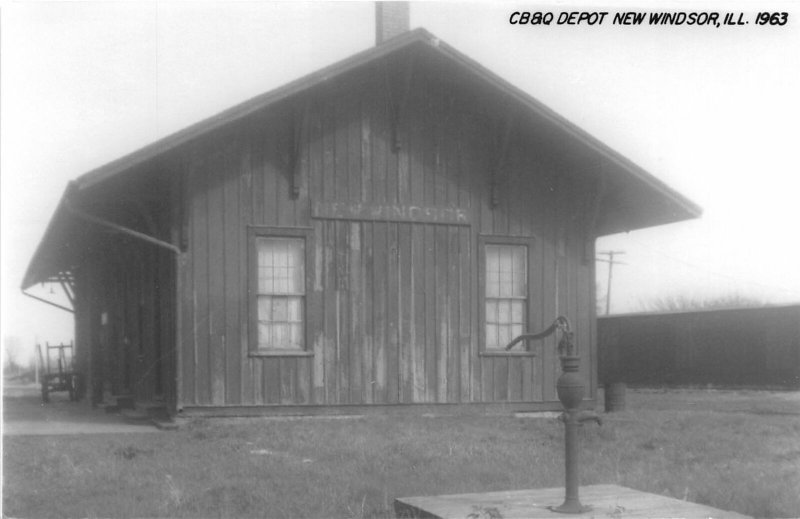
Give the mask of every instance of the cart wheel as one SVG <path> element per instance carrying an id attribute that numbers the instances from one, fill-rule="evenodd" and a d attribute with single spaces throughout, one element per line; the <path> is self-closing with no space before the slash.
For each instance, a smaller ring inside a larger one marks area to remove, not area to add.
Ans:
<path id="1" fill-rule="evenodd" d="M 49 399 L 48 386 L 46 382 L 44 382 L 43 381 L 41 390 L 42 398 L 42 402 L 44 403 L 48 403 Z"/>

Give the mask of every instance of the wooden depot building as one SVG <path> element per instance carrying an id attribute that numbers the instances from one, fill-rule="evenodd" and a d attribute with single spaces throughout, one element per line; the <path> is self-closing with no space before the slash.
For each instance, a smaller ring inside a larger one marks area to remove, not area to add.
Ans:
<path id="1" fill-rule="evenodd" d="M 562 313 L 572 321 L 591 400 L 595 398 L 597 364 L 595 314 L 594 245 L 597 236 L 693 218 L 701 212 L 696 205 L 536 100 L 423 29 L 407 31 L 407 6 L 385 3 L 378 17 L 378 45 L 347 59 L 243 103 L 75 179 L 69 184 L 24 277 L 23 289 L 38 283 L 59 283 L 70 296 L 75 316 L 76 360 L 94 404 L 124 395 L 140 404 L 160 402 L 173 414 L 341 413 L 396 409 L 560 410 L 554 387 L 559 371 L 554 337 L 507 353 L 502 347 L 520 333 L 540 331 Z M 381 17 L 397 9 L 405 19 L 398 28 Z"/>

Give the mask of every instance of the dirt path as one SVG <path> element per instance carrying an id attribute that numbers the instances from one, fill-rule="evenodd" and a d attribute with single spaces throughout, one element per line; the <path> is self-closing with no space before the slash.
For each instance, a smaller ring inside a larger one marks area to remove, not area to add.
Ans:
<path id="1" fill-rule="evenodd" d="M 144 433 L 161 432 L 156 427 L 149 424 L 129 424 L 119 415 L 106 413 L 101 409 L 95 409 L 85 402 L 70 402 L 66 393 L 51 393 L 50 403 L 42 405 L 39 386 L 11 386 L 3 388 L 3 436 L 36 435 L 102 434 Z"/>

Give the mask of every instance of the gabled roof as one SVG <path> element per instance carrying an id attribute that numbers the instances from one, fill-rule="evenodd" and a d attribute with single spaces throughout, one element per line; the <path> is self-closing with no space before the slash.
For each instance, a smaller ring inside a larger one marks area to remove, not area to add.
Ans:
<path id="1" fill-rule="evenodd" d="M 547 122 L 565 137 L 573 139 L 611 165 L 612 191 L 618 186 L 636 184 L 627 198 L 643 198 L 627 200 L 622 195 L 608 198 L 614 203 L 621 201 L 630 202 L 640 215 L 615 224 L 615 228 L 599 229 L 608 233 L 663 224 L 698 217 L 702 212 L 698 206 L 626 158 L 529 95 L 422 28 L 408 32 L 292 82 L 242 103 L 166 137 L 123 157 L 82 175 L 71 183 L 56 211 L 44 236 L 31 261 L 23 281 L 23 288 L 44 280 L 57 272 L 53 256 L 63 246 L 55 229 L 59 220 L 66 218 L 63 200 L 72 192 L 78 192 L 97 185 L 146 163 L 200 137 L 304 92 L 370 64 L 411 47 L 417 47 L 444 58 L 496 92 L 513 100 L 522 110 Z"/>

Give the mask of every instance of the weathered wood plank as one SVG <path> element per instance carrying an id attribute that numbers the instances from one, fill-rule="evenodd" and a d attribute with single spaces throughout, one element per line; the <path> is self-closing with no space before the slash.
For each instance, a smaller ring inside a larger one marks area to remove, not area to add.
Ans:
<path id="1" fill-rule="evenodd" d="M 375 403 L 389 403 L 387 388 L 387 312 L 387 292 L 389 271 L 388 266 L 388 223 L 374 223 L 373 228 L 373 256 L 374 260 L 373 281 L 374 298 L 373 303 L 373 314 L 375 350 L 374 356 L 375 374 L 374 399 Z"/>
<path id="2" fill-rule="evenodd" d="M 264 200 L 262 221 L 263 225 L 274 226 L 279 225 L 280 220 L 285 218 L 281 215 L 284 211 L 279 202 L 279 192 L 282 187 L 289 189 L 284 177 L 284 160 L 280 155 L 281 151 L 279 147 L 277 128 L 268 128 L 264 135 L 264 142 L 260 143 L 262 149 L 261 164 L 261 173 L 263 177 L 263 196 Z"/>
<path id="3" fill-rule="evenodd" d="M 425 226 L 420 224 L 411 225 L 411 236 L 410 240 L 411 252 L 411 303 L 412 307 L 411 320 L 413 342 L 412 353 L 412 377 L 413 391 L 412 398 L 415 403 L 426 402 L 426 397 L 425 393 L 426 379 L 425 365 L 426 351 L 425 322 L 426 318 L 425 307 L 426 292 L 425 275 Z"/>
<path id="4" fill-rule="evenodd" d="M 364 308 L 362 294 L 362 289 L 364 272 L 361 261 L 361 223 L 351 222 L 344 227 L 348 233 L 349 289 L 348 327 L 349 361 L 349 384 L 350 394 L 348 402 L 352 404 L 363 404 L 363 390 L 362 369 L 364 349 L 363 314 Z M 357 193 L 351 193 L 352 196 L 357 196 L 360 191 L 360 185 Z"/>
<path id="5" fill-rule="evenodd" d="M 321 104 L 322 110 L 322 192 L 319 198 L 323 200 L 330 201 L 337 199 L 336 186 L 336 164 L 337 120 L 334 106 L 327 97 Z"/>
<path id="6" fill-rule="evenodd" d="M 311 201 L 309 193 L 311 162 L 311 113 L 313 109 L 311 100 L 307 100 L 297 110 L 295 123 L 297 127 L 295 136 L 297 149 L 297 153 L 294 177 L 292 181 L 297 191 L 297 197 L 293 198 L 294 218 L 295 225 L 309 227 L 311 216 Z"/>
<path id="7" fill-rule="evenodd" d="M 361 122 L 361 100 L 354 96 L 348 96 L 345 104 L 346 112 L 347 141 L 348 175 L 348 193 L 347 200 L 353 202 L 360 202 L 362 193 L 361 134 L 362 123 Z"/>
<path id="8" fill-rule="evenodd" d="M 388 93 L 384 91 L 382 95 L 378 95 L 375 101 L 375 105 L 372 122 L 372 140 L 371 145 L 372 157 L 372 200 L 374 204 L 385 204 L 387 201 L 387 156 L 390 152 L 389 139 L 390 139 L 388 121 L 388 103 L 387 99 Z"/>
<path id="9" fill-rule="evenodd" d="M 399 247 L 398 224 L 390 223 L 388 227 L 387 246 L 387 276 L 388 280 L 387 293 L 387 339 L 386 362 L 387 378 L 386 383 L 389 403 L 398 403 L 400 396 L 399 380 L 400 376 L 399 352 L 400 346 L 400 288 Z"/>
<path id="10" fill-rule="evenodd" d="M 585 359 L 582 363 L 585 367 L 585 379 L 587 383 L 587 397 L 593 398 L 595 394 L 596 382 L 596 369 L 591 368 L 596 365 L 596 349 L 592 347 L 591 324 L 591 297 L 592 291 L 588 265 L 581 265 L 581 261 L 576 261 L 577 267 L 576 281 L 577 319 L 577 328 L 576 332 L 580 355 Z"/>
<path id="11" fill-rule="evenodd" d="M 153 396 L 153 388 L 154 346 L 155 338 L 154 323 L 155 301 L 152 278 L 154 267 L 154 251 L 151 245 L 141 245 L 142 261 L 140 265 L 138 284 L 141 288 L 141 303 L 142 335 L 140 347 L 142 364 L 138 382 L 137 398 L 144 400 L 151 400 Z M 109 363 L 108 338 L 104 329 L 102 339 L 103 354 L 101 369 L 104 376 L 109 376 Z M 109 387 L 108 381 L 104 381 L 104 389 Z"/>
<path id="12" fill-rule="evenodd" d="M 447 228 L 437 225 L 434 230 L 435 242 L 436 305 L 436 317 L 437 333 L 436 337 L 437 393 L 437 402 L 447 402 L 448 373 L 448 347 L 449 325 L 448 319 L 449 311 L 449 304 L 447 288 L 448 256 L 448 249 Z"/>
<path id="13" fill-rule="evenodd" d="M 251 212 L 248 224 L 264 225 L 264 220 L 266 200 L 265 196 L 264 151 L 263 143 L 266 138 L 262 125 L 253 125 L 253 133 L 250 140 L 250 151 L 251 199 Z M 263 363 L 260 358 L 249 358 L 249 363 L 252 393 L 251 398 L 254 404 L 263 404 L 265 390 L 264 386 Z M 252 330 L 251 323 L 255 318 L 256 309 L 248 307 L 248 322 L 247 326 L 248 334 Z M 248 352 L 257 340 L 256 336 L 250 338 L 253 344 L 248 344 Z M 249 262 L 247 272 L 248 281 L 251 275 Z M 249 241 L 246 255 L 250 254 Z M 248 295 L 248 306 L 250 300 Z"/>
<path id="14" fill-rule="evenodd" d="M 305 404 L 310 403 L 311 375 L 311 364 L 313 359 L 305 357 L 295 358 L 295 371 L 296 375 L 295 386 L 295 396 L 293 400 L 295 404 Z"/>
<path id="15" fill-rule="evenodd" d="M 534 400 L 534 380 L 535 358 L 520 359 L 523 361 L 522 366 L 522 385 L 520 398 L 523 401 L 529 402 Z M 538 384 L 538 379 L 536 381 Z"/>
<path id="16" fill-rule="evenodd" d="M 479 316 L 483 314 L 477 308 L 485 303 L 479 297 L 479 279 L 483 279 L 478 272 L 480 263 L 478 259 L 482 251 L 478 251 L 477 238 L 477 233 L 471 232 L 469 236 L 469 260 L 470 272 L 469 281 L 470 293 L 474 299 L 470 303 L 469 313 L 470 321 L 470 353 L 471 369 L 470 402 L 481 402 L 483 394 L 482 364 L 479 354 L 481 339 L 480 334 L 482 329 L 479 322 Z"/>
<path id="17" fill-rule="evenodd" d="M 523 367 L 527 362 L 529 358 L 510 358 L 508 365 L 508 385 L 507 392 L 509 401 L 523 401 Z"/>
<path id="18" fill-rule="evenodd" d="M 253 202 L 251 223 L 263 225 L 266 201 L 265 194 L 264 153 L 262 143 L 265 138 L 263 131 L 257 131 L 251 144 L 251 165 L 250 169 L 253 180 Z M 255 404 L 263 404 L 266 391 L 264 384 L 264 361 L 259 358 L 250 358 L 250 374 L 253 385 L 253 400 Z M 250 325 L 257 317 L 257 308 L 248 308 L 248 333 L 253 332 L 254 336 L 249 339 L 253 342 L 247 348 L 253 347 L 258 341 L 258 333 Z M 251 263 L 248 263 L 247 277 L 256 275 L 250 269 Z M 250 243 L 247 243 L 248 253 L 250 255 Z M 256 257 L 249 260 L 255 265 Z M 250 299 L 248 292 L 248 304 Z"/>
<path id="19" fill-rule="evenodd" d="M 457 227 L 446 226 L 448 248 L 447 253 L 447 310 L 446 317 L 448 325 L 448 331 L 447 340 L 448 344 L 447 371 L 447 402 L 458 402 L 460 397 L 460 346 L 459 333 L 460 329 L 459 316 L 459 307 L 463 303 L 459 297 L 459 239 Z"/>
<path id="20" fill-rule="evenodd" d="M 419 148 L 421 156 L 421 173 L 423 185 L 422 197 L 420 203 L 426 206 L 432 206 L 436 204 L 435 197 L 436 157 L 435 140 L 435 132 L 434 127 L 435 119 L 435 115 L 431 109 L 430 101 L 428 97 L 428 103 L 425 107 L 425 112 L 422 116 L 424 123 L 418 127 L 417 133 L 422 136 L 422 141 Z"/>
<path id="21" fill-rule="evenodd" d="M 181 383 L 180 400 L 176 403 L 180 407 L 188 403 L 197 403 L 195 381 L 196 383 L 196 326 L 195 301 L 196 288 L 193 263 L 195 254 L 194 241 L 196 223 L 194 219 L 197 209 L 198 188 L 190 168 L 191 163 L 188 157 L 183 156 L 181 162 L 181 167 L 186 170 L 187 180 L 182 186 L 187 222 L 186 229 L 188 250 L 181 255 L 180 283 L 181 291 L 178 295 L 181 307 L 181 342 L 175 345 L 181 349 L 181 365 L 177 367 L 181 372 Z M 129 293 L 129 276 L 125 275 L 125 294 Z M 78 320 L 76 320 L 76 344 L 80 344 L 78 333 Z M 127 366 L 133 366 L 130 356 L 127 361 Z M 124 321 L 128 322 L 128 313 L 126 310 Z M 126 329 L 130 328 L 126 323 Z M 130 308 L 129 304 L 124 307 Z"/>
<path id="22" fill-rule="evenodd" d="M 363 403 L 370 404 L 374 402 L 375 372 L 374 350 L 375 346 L 374 335 L 374 270 L 374 251 L 373 224 L 365 221 L 362 225 L 362 267 L 363 273 L 362 296 L 362 304 L 363 350 L 362 374 L 363 386 Z"/>
<path id="23" fill-rule="evenodd" d="M 208 174 L 208 259 L 209 263 L 208 274 L 209 291 L 208 296 L 209 341 L 211 401 L 215 406 L 225 402 L 226 376 L 226 356 L 227 342 L 225 322 L 226 312 L 225 289 L 225 229 L 224 224 L 225 214 L 224 193 L 225 157 L 221 152 L 210 160 Z"/>
<path id="24" fill-rule="evenodd" d="M 409 109 L 409 117 L 414 118 L 409 122 L 410 126 L 414 130 L 408 132 L 408 140 L 409 152 L 407 155 L 408 164 L 409 190 L 409 203 L 412 205 L 424 205 L 424 174 L 423 157 L 425 144 L 423 138 L 423 125 L 425 124 L 424 107 L 425 95 L 416 95 L 414 103 L 410 104 Z"/>
<path id="25" fill-rule="evenodd" d="M 324 146 L 325 142 L 323 127 L 324 108 L 314 100 L 310 105 L 308 125 L 308 156 L 309 164 L 308 181 L 309 191 L 307 195 L 310 203 L 311 199 L 324 199 L 324 180 L 325 170 L 323 166 L 325 150 Z"/>
<path id="26" fill-rule="evenodd" d="M 372 178 L 373 174 L 372 165 L 372 120 L 374 108 L 374 96 L 367 96 L 360 102 L 360 117 L 359 121 L 360 125 L 360 148 L 359 152 L 360 156 L 360 184 L 361 190 L 359 198 L 361 202 L 368 202 L 372 200 L 373 196 L 372 189 L 373 191 Z"/>
<path id="27" fill-rule="evenodd" d="M 209 273 L 208 262 L 209 258 L 208 227 L 208 175 L 205 168 L 197 169 L 194 180 L 197 187 L 193 203 L 193 217 L 192 242 L 193 246 L 194 310 L 195 363 L 194 370 L 195 385 L 194 389 L 195 401 L 199 404 L 211 404 L 211 380 L 209 370 L 209 330 L 210 322 L 208 318 L 209 312 Z"/>
<path id="28" fill-rule="evenodd" d="M 399 365 L 399 377 L 400 403 L 412 403 L 414 399 L 414 372 L 416 352 L 415 347 L 414 322 L 414 280 L 412 276 L 412 270 L 413 254 L 411 238 L 411 224 L 398 224 L 398 261 L 399 267 L 398 271 L 399 281 L 398 285 L 399 305 L 399 341 L 398 345 Z"/>
<path id="29" fill-rule="evenodd" d="M 386 203 L 391 204 L 399 204 L 399 183 L 398 172 L 399 163 L 398 159 L 403 150 L 392 150 L 391 129 L 389 129 L 386 157 Z M 399 126 L 395 129 L 399 132 L 401 128 Z M 400 117 L 404 117 L 402 114 Z"/>
<path id="30" fill-rule="evenodd" d="M 293 152 L 291 150 L 293 136 L 288 129 L 276 129 L 274 135 L 274 143 L 271 149 L 274 157 L 271 163 L 275 165 L 276 189 L 273 195 L 277 209 L 277 226 L 296 226 L 296 201 L 291 194 L 294 173 L 290 158 Z"/>
<path id="31" fill-rule="evenodd" d="M 247 226 L 252 220 L 252 188 L 253 182 L 252 167 L 251 142 L 241 135 L 242 149 L 238 166 L 239 170 L 237 200 L 238 211 L 237 226 L 235 230 L 238 265 L 237 278 L 236 283 L 240 292 L 240 297 L 237 305 L 238 311 L 240 376 L 239 401 L 245 404 L 254 404 L 253 387 L 252 364 L 249 358 L 250 345 L 249 340 L 250 323 L 249 316 L 248 257 L 250 253 L 247 231 Z"/>
<path id="32" fill-rule="evenodd" d="M 282 383 L 281 374 L 280 357 L 262 357 L 261 361 L 263 365 L 262 369 L 263 375 L 264 403 L 275 404 L 281 403 L 281 395 Z"/>
<path id="33" fill-rule="evenodd" d="M 335 239 L 335 222 L 324 222 L 322 239 L 324 255 L 324 274 L 323 278 L 324 296 L 324 318 L 323 322 L 324 336 L 324 365 L 325 399 L 326 404 L 338 404 L 339 379 L 338 375 L 337 352 L 338 300 L 336 288 Z"/>
<path id="34" fill-rule="evenodd" d="M 313 223 L 314 241 L 314 252 L 313 257 L 314 265 L 312 271 L 313 281 L 311 285 L 311 295 L 308 306 L 309 329 L 314 351 L 313 366 L 312 399 L 314 404 L 324 404 L 326 400 L 326 376 L 325 369 L 326 347 L 326 319 L 327 314 L 326 307 L 323 303 L 324 299 L 323 284 L 326 280 L 326 274 L 324 240 L 325 236 L 324 229 L 325 223 L 316 219 Z"/>
<path id="35" fill-rule="evenodd" d="M 338 380 L 337 402 L 343 404 L 349 402 L 350 370 L 349 360 L 352 345 L 350 339 L 350 306 L 349 302 L 350 296 L 349 251 L 349 230 L 345 222 L 335 222 L 333 228 L 335 233 L 334 244 L 334 251 L 336 275 L 336 365 Z"/>
<path id="36" fill-rule="evenodd" d="M 224 213 L 223 218 L 223 234 L 224 293 L 225 308 L 224 319 L 224 332 L 226 339 L 225 362 L 225 403 L 241 404 L 242 370 L 241 332 L 239 315 L 241 302 L 246 301 L 246 292 L 243 293 L 240 283 L 240 257 L 247 252 L 247 247 L 239 242 L 241 225 L 240 217 L 239 180 L 242 174 L 239 167 L 239 157 L 242 153 L 241 146 L 236 146 L 235 152 L 226 156 L 224 169 L 223 200 Z"/>
<path id="37" fill-rule="evenodd" d="M 493 397 L 495 401 L 505 401 L 509 400 L 508 384 L 510 359 L 505 357 L 498 357 L 494 359 L 494 368 L 493 385 L 494 383 Z"/>
<path id="38" fill-rule="evenodd" d="M 402 139 L 403 145 L 398 151 L 396 155 L 397 165 L 397 175 L 398 191 L 397 200 L 399 204 L 408 204 L 411 202 L 410 157 L 415 150 L 411 149 L 411 141 L 406 138 Z M 405 124 L 402 124 L 403 130 L 405 134 Z"/>
<path id="39" fill-rule="evenodd" d="M 341 96 L 337 96 L 334 100 L 334 110 L 335 124 L 334 137 L 335 141 L 334 156 L 334 176 L 335 180 L 334 193 L 335 200 L 344 201 L 349 201 L 349 159 L 348 155 L 349 147 L 349 112 L 346 100 Z"/>
<path id="40" fill-rule="evenodd" d="M 297 365 L 298 359 L 289 357 L 278 357 L 280 377 L 280 396 L 279 400 L 281 404 L 292 404 L 296 403 L 296 381 Z"/>
<path id="41" fill-rule="evenodd" d="M 437 341 L 438 325 L 436 308 L 437 304 L 435 233 L 435 225 L 424 225 L 424 275 L 425 279 L 424 292 L 425 320 L 424 319 L 425 335 L 425 402 L 435 402 L 438 389 L 437 374 Z"/>
<path id="42" fill-rule="evenodd" d="M 556 232 L 553 228 L 547 237 L 543 237 L 542 244 L 543 253 L 542 302 L 544 327 L 559 315 L 559 310 L 556 303 L 557 271 L 557 265 L 558 261 L 556 245 Z M 541 380 L 543 391 L 542 397 L 544 401 L 551 401 L 556 399 L 555 389 L 556 373 L 557 368 L 556 339 L 552 336 L 541 341 L 542 363 L 542 376 Z"/>
<path id="43" fill-rule="evenodd" d="M 589 292 L 589 300 L 588 304 L 589 316 L 589 347 L 592 357 L 593 374 L 592 383 L 592 390 L 591 394 L 593 398 L 597 398 L 597 387 L 599 383 L 599 361 L 600 357 L 598 344 L 596 294 L 596 262 L 590 259 L 587 272 L 588 276 Z M 595 240 L 593 236 L 589 238 L 590 242 L 589 247 L 589 258 L 595 258 Z M 800 327 L 800 322 L 797 326 Z"/>

